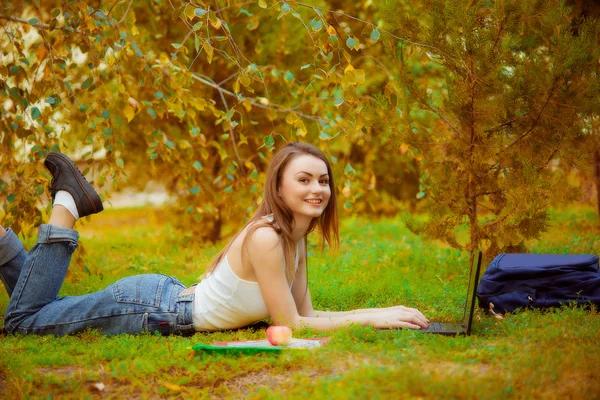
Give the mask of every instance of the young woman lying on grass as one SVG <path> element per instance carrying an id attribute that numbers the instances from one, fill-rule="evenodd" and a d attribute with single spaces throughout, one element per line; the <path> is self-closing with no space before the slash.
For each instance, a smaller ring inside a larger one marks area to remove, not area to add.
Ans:
<path id="1" fill-rule="evenodd" d="M 73 254 L 78 245 L 78 233 L 73 229 L 77 219 L 104 210 L 100 198 L 69 158 L 63 154 L 54 152 L 48 154 L 44 164 L 53 176 L 50 188 L 54 207 L 49 223 L 39 226 L 37 243 L 28 254 L 13 231 L 0 228 L 0 276 L 10 297 L 4 323 L 8 333 L 69 335 L 92 327 L 108 334 L 126 333 L 135 334 L 145 331 L 158 331 L 163 334 L 189 335 L 197 331 L 213 331 L 240 328 L 262 320 L 270 316 L 274 324 L 328 330 L 354 323 L 382 328 L 428 328 L 428 320 L 418 310 L 402 306 L 337 312 L 318 311 L 313 309 L 307 279 L 305 237 L 318 226 L 331 247 L 339 244 L 338 221 L 334 185 L 330 165 L 324 154 L 313 145 L 298 142 L 286 144 L 274 157 L 268 169 L 263 201 L 256 213 L 245 226 L 215 258 L 209 267 L 204 279 L 198 284 L 187 288 L 176 279 L 165 275 L 147 274 L 124 278 L 98 292 L 79 296 L 57 297 Z"/>

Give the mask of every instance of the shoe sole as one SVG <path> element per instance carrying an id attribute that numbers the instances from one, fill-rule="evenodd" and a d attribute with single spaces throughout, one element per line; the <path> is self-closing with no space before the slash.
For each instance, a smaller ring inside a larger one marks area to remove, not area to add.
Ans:
<path id="1" fill-rule="evenodd" d="M 88 181 L 82 181 L 82 177 L 81 173 L 71 159 L 59 153 L 54 152 L 50 152 L 46 158 L 56 157 L 66 162 L 73 174 L 77 182 L 89 201 L 94 213 L 98 213 L 103 210 L 103 206 L 100 198 L 93 188 L 92 189 L 91 196 L 83 183 L 84 182 L 91 186 Z M 96 206 L 96 200 L 100 206 L 99 210 Z"/>

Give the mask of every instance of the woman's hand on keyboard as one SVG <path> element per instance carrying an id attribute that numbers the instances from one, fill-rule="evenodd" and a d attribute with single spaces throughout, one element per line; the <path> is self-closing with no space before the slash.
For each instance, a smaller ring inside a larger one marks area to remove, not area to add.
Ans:
<path id="1" fill-rule="evenodd" d="M 381 329 L 402 328 L 419 329 L 423 328 L 426 329 L 429 325 L 429 321 L 421 312 L 416 309 L 402 306 L 397 306 L 382 309 L 372 314 L 372 325 Z"/>

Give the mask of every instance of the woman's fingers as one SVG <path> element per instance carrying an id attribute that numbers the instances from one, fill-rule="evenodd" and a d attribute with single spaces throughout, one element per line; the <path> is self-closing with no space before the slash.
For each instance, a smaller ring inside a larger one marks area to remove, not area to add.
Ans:
<path id="1" fill-rule="evenodd" d="M 419 330 L 422 329 L 421 326 L 408 322 L 402 322 L 400 325 L 400 327 L 407 328 L 415 330 Z"/>
<path id="2" fill-rule="evenodd" d="M 424 327 L 427 328 L 429 323 L 429 320 L 418 310 L 414 308 L 411 308 L 403 306 L 397 306 L 399 307 L 394 307 L 394 308 L 413 314 L 418 316 L 421 321 L 425 324 Z"/>

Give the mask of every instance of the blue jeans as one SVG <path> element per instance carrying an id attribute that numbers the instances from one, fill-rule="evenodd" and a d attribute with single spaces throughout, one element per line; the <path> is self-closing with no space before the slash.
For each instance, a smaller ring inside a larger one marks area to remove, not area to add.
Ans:
<path id="1" fill-rule="evenodd" d="M 12 333 L 65 335 L 83 331 L 87 328 L 97 329 L 107 334 L 129 333 L 136 334 L 146 331 L 157 331 L 163 335 L 175 334 L 190 335 L 194 333 L 192 317 L 193 294 L 180 295 L 185 286 L 176 279 L 165 275 L 147 274 L 124 278 L 98 292 L 79 296 L 57 297 L 66 275 L 72 254 L 76 250 L 79 236 L 76 231 L 51 225 L 40 225 L 37 242 L 28 255 L 22 243 L 10 228 L 0 240 L 0 277 L 10 297 L 4 321 L 6 330 Z"/>

